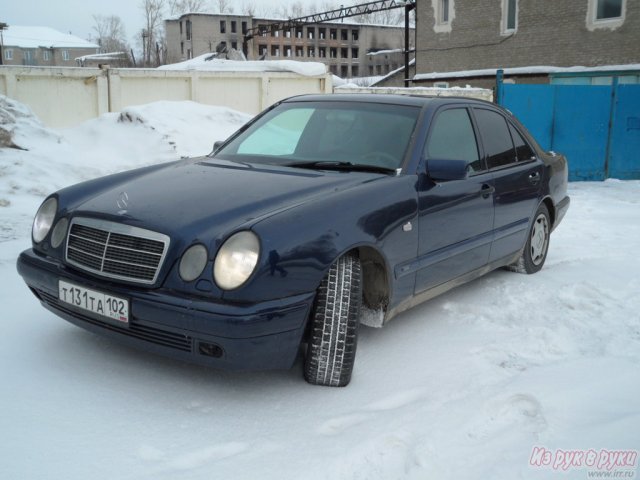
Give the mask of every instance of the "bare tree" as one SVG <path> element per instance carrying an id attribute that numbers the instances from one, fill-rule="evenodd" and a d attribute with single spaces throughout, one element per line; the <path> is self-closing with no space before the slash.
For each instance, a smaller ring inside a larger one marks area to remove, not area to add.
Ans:
<path id="1" fill-rule="evenodd" d="M 218 13 L 233 13 L 234 11 L 233 3 L 229 0 L 216 0 L 215 4 L 217 5 Z"/>
<path id="2" fill-rule="evenodd" d="M 93 29 L 96 34 L 96 38 L 97 42 L 100 46 L 101 53 L 122 52 L 128 52 L 129 48 L 126 39 L 125 29 L 122 21 L 120 17 L 115 15 L 106 16 L 102 15 L 93 15 L 94 24 Z"/>
<path id="3" fill-rule="evenodd" d="M 199 13 L 206 12 L 208 9 L 206 5 L 207 4 L 206 0 L 169 0 L 168 4 L 170 15 L 175 16 L 182 15 L 188 13 Z"/>
<path id="4" fill-rule="evenodd" d="M 162 18 L 165 7 L 165 0 L 141 0 L 139 4 L 144 13 L 145 19 L 145 27 L 142 32 L 143 50 L 144 64 L 147 66 L 151 65 L 151 58 L 155 56 L 156 64 L 160 64 L 160 49 L 155 47 L 157 43 L 162 41 Z"/>

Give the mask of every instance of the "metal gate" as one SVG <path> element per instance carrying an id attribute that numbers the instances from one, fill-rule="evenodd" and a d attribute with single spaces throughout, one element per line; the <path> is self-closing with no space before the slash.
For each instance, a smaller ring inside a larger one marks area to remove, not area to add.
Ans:
<path id="1" fill-rule="evenodd" d="M 496 94 L 499 103 L 513 112 L 534 136 L 542 148 L 563 153 L 569 160 L 569 180 L 602 180 L 610 177 L 622 179 L 640 179 L 640 84 L 618 84 L 615 78 L 610 86 L 591 85 L 544 85 L 506 84 L 498 85 Z"/>

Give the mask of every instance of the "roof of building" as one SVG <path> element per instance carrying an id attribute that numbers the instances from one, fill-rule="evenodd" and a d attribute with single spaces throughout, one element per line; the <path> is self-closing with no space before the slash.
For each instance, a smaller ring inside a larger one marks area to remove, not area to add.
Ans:
<path id="1" fill-rule="evenodd" d="M 44 47 L 47 48 L 99 48 L 99 45 L 82 39 L 73 35 L 63 33 L 48 27 L 30 26 L 12 26 L 7 27 L 3 32 L 3 45 L 7 47 L 34 48 Z"/>

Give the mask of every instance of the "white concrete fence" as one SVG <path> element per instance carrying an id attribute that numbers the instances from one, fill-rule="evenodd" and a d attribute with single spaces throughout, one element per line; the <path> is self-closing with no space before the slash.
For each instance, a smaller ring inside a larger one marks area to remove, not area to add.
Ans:
<path id="1" fill-rule="evenodd" d="M 305 76 L 288 72 L 230 72 L 178 71 L 151 69 L 111 69 L 60 67 L 56 68 L 38 67 L 18 67 L 0 66 L 0 93 L 28 105 L 47 127 L 61 128 L 73 126 L 107 112 L 119 112 L 126 107 L 164 100 L 182 101 L 192 100 L 203 104 L 225 106 L 251 114 L 256 114 L 279 100 L 295 95 L 312 93 L 321 94 L 334 92 L 331 74 L 315 76 Z M 335 93 L 394 93 L 418 95 L 452 96 L 465 96 L 492 101 L 492 91 L 483 89 L 395 88 L 359 88 L 337 87 Z"/>
<path id="2" fill-rule="evenodd" d="M 225 106 L 254 115 L 276 102 L 289 96 L 308 93 L 330 93 L 332 89 L 331 75 L 307 76 L 286 72 L 231 72 L 175 71 L 148 69 L 108 69 L 61 67 L 57 68 L 35 67 L 15 67 L 1 66 L 0 71 L 0 93 L 28 105 L 46 126 L 59 128 L 70 127 L 107 112 L 118 112 L 127 107 L 162 100 L 191 100 L 204 104 Z"/>

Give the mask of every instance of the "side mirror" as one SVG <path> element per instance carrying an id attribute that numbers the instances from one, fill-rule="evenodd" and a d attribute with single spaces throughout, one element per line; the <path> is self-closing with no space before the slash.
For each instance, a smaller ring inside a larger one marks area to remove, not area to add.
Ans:
<path id="1" fill-rule="evenodd" d="M 468 172 L 468 164 L 466 160 L 446 160 L 430 159 L 426 161 L 427 172 L 430 178 L 437 181 L 463 180 L 467 178 Z"/>

